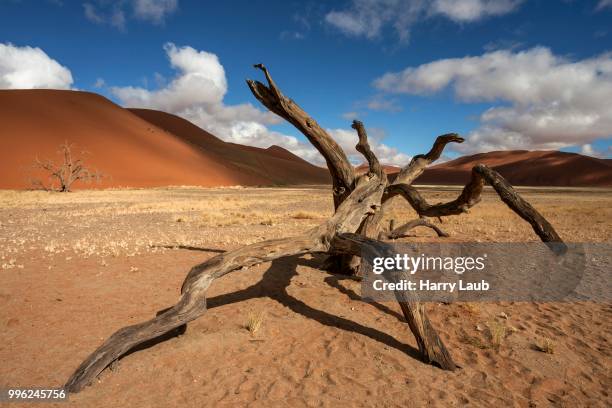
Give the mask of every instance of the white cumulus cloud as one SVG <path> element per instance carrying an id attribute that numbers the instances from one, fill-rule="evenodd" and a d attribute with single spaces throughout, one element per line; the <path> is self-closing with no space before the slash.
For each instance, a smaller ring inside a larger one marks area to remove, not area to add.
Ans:
<path id="1" fill-rule="evenodd" d="M 397 100 L 385 98 L 381 95 L 375 95 L 367 101 L 366 105 L 368 109 L 376 111 L 384 111 L 394 113 L 402 111 L 402 107 L 399 104 Z"/>
<path id="2" fill-rule="evenodd" d="M 368 140 L 371 148 L 378 158 L 381 163 L 400 166 L 404 166 L 410 162 L 411 156 L 405 154 L 392 147 L 382 143 L 385 135 L 383 131 L 375 128 L 371 129 L 367 129 L 368 135 Z M 341 129 L 327 129 L 327 131 L 343 149 L 351 162 L 355 165 L 365 162 L 363 155 L 356 150 L 355 147 L 358 141 L 358 137 L 355 130 L 351 129 Z"/>
<path id="3" fill-rule="evenodd" d="M 70 70 L 47 55 L 41 48 L 26 46 L 21 47 L 15 46 L 10 43 L 0 43 L 0 89 L 27 89 L 36 88 L 69 89 L 73 83 L 73 79 Z"/>
<path id="4" fill-rule="evenodd" d="M 590 144 L 586 144 L 582 146 L 580 152 L 584 155 L 586 155 L 599 158 L 604 158 L 611 153 L 612 153 L 612 146 L 608 146 L 607 152 L 605 151 L 601 151 L 596 149 Z"/>
<path id="5" fill-rule="evenodd" d="M 324 165 L 324 159 L 314 147 L 301 141 L 295 137 L 271 130 L 268 125 L 278 124 L 283 120 L 271 112 L 261 110 L 249 103 L 233 105 L 226 105 L 223 100 L 227 92 L 227 82 L 224 68 L 215 54 L 185 46 L 180 47 L 168 42 L 164 47 L 171 65 L 176 71 L 176 76 L 155 90 L 138 87 L 112 87 L 111 92 L 125 106 L 157 109 L 176 114 L 211 132 L 225 141 L 266 148 L 272 145 L 278 145 L 311 162 L 320 165 Z M 371 142 L 373 149 L 383 163 L 402 164 L 409 162 L 410 157 L 382 143 L 383 134 L 375 129 L 370 129 Z M 353 163 L 363 162 L 362 156 L 354 149 L 358 139 L 354 130 L 330 129 L 330 133 L 346 151 Z"/>
<path id="6" fill-rule="evenodd" d="M 575 61 L 553 54 L 548 48 L 536 47 L 525 51 L 513 52 L 505 50 L 486 53 L 480 56 L 444 59 L 414 67 L 409 67 L 400 72 L 386 74 L 374 81 L 374 86 L 380 90 L 396 93 L 419 94 L 431 94 L 450 87 L 459 100 L 467 102 L 491 102 L 493 106 L 480 115 L 481 125 L 469 135 L 467 143 L 457 146 L 456 150 L 468 152 L 501 149 L 553 149 L 590 144 L 593 140 L 612 137 L 612 109 L 609 101 L 612 94 L 612 54 L 607 53 L 591 58 Z"/>
<path id="7" fill-rule="evenodd" d="M 459 22 L 466 22 L 475 21 L 490 16 L 496 16 L 506 14 L 512 12 L 518 7 L 522 0 L 435 0 L 431 6 L 431 11 L 445 16 L 452 20 Z"/>
<path id="8" fill-rule="evenodd" d="M 97 24 L 108 24 L 118 29 L 124 31 L 126 24 L 126 19 L 125 14 L 122 8 L 124 2 L 118 1 L 119 2 L 107 3 L 109 2 L 103 3 L 98 6 L 93 3 L 83 3 L 83 7 L 85 16 L 88 20 Z"/>
<path id="9" fill-rule="evenodd" d="M 224 69 L 215 54 L 196 50 L 191 47 L 177 48 L 173 43 L 169 43 L 164 46 L 172 67 L 178 71 L 179 75 L 164 88 L 153 91 L 136 87 L 113 88 L 114 94 L 126 103 L 134 105 L 155 107 L 169 112 L 180 112 L 197 105 L 211 105 L 220 103 L 227 91 L 227 84 Z"/>
<path id="10" fill-rule="evenodd" d="M 387 26 L 392 28 L 403 43 L 409 39 L 411 27 L 416 23 L 435 16 L 442 16 L 456 22 L 470 22 L 493 16 L 503 15 L 517 9 L 522 0 L 436 0 L 432 1 L 422 0 L 352 0 L 349 7 L 344 10 L 333 10 L 325 15 L 325 21 L 345 34 L 352 36 L 361 36 L 371 39 L 377 38 Z"/>
<path id="11" fill-rule="evenodd" d="M 215 54 L 204 51 L 200 51 L 188 46 L 180 47 L 168 42 L 164 47 L 171 65 L 176 71 L 176 76 L 158 89 L 151 90 L 140 87 L 112 87 L 111 91 L 125 106 L 157 109 L 179 115 L 216 135 L 226 141 L 260 147 L 268 147 L 274 144 L 285 148 L 305 159 L 318 164 L 323 163 L 323 159 L 313 147 L 300 141 L 294 137 L 270 130 L 267 125 L 280 123 L 281 119 L 272 113 L 261 111 L 249 103 L 234 105 L 226 105 L 223 100 L 227 90 L 227 82 L 224 68 Z"/>

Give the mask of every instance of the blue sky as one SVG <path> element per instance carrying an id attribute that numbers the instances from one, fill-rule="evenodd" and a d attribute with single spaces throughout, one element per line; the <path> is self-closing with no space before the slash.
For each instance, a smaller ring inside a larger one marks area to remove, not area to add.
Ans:
<path id="1" fill-rule="evenodd" d="M 354 116 L 364 121 L 385 161 L 398 164 L 429 148 L 436 135 L 453 131 L 469 137 L 461 151 L 448 151 L 449 156 L 495 149 L 559 149 L 609 157 L 612 122 L 612 0 L 577 1 L 463 0 L 358 0 L 331 2 L 253 1 L 208 2 L 176 0 L 0 1 L 0 88 L 33 87 L 73 88 L 98 92 L 123 105 L 148 107 L 172 111 L 197 123 L 223 139 L 263 146 L 278 143 L 316 162 L 317 156 L 295 129 L 266 114 L 245 85 L 245 78 L 262 79 L 251 64 L 264 62 L 283 91 L 305 109 L 349 149 L 354 139 L 349 123 Z M 45 64 L 52 64 L 61 79 L 41 79 L 29 72 L 29 83 L 11 80 L 26 66 L 38 66 L 50 76 Z M 204 83 L 189 82 L 195 77 L 211 80 L 217 88 L 194 95 Z M 41 49 L 48 61 L 33 52 L 28 47 Z M 68 71 L 72 80 L 60 75 Z"/>

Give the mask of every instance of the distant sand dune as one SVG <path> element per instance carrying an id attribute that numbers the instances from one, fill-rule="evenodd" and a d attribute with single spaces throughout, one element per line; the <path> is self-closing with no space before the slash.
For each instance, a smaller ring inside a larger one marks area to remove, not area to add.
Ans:
<path id="1" fill-rule="evenodd" d="M 182 140 L 231 167 L 243 173 L 254 176 L 263 181 L 257 184 L 293 184 L 316 183 L 329 183 L 330 179 L 327 170 L 314 166 L 283 148 L 274 145 L 266 149 L 232 143 L 226 143 L 188 121 L 177 116 L 159 111 L 143 109 L 128 109 L 133 113 L 162 129 L 178 137 Z"/>
<path id="2" fill-rule="evenodd" d="M 279 147 L 260 149 L 226 143 L 183 119 L 162 112 L 124 109 L 99 95 L 85 92 L 49 90 L 1 90 L 0 95 L 0 122 L 2 126 L 2 136 L 0 140 L 0 188 L 21 189 L 31 187 L 27 177 L 40 176 L 29 169 L 36 157 L 60 159 L 56 153 L 60 144 L 66 140 L 76 144 L 76 152 L 87 150 L 86 162 L 108 176 L 101 184 L 91 187 L 147 187 L 177 185 L 219 186 L 226 185 L 257 185 L 327 183 L 330 177 L 325 169 L 314 166 Z"/>
<path id="3" fill-rule="evenodd" d="M 612 186 L 612 160 L 595 158 L 578 154 L 555 151 L 536 151 L 517 150 L 513 151 L 496 151 L 460 157 L 454 160 L 429 167 L 420 177 L 416 179 L 415 184 L 428 185 L 464 185 L 469 181 L 471 174 L 471 169 L 478 164 L 485 164 L 496 170 L 513 185 L 528 186 L 579 187 L 607 187 Z M 400 170 L 398 166 L 384 166 L 389 178 L 393 179 Z M 363 164 L 357 167 L 358 172 L 364 172 L 367 166 Z"/>
<path id="4" fill-rule="evenodd" d="M 516 150 L 514 151 L 497 151 L 461 157 L 457 159 L 428 168 L 421 177 L 416 180 L 415 184 L 464 184 L 469 180 L 472 167 L 480 163 L 486 164 L 500 173 L 513 185 L 532 186 L 612 186 L 612 159 L 599 159 L 574 153 L 570 153 L 555 151 L 534 151 Z"/>

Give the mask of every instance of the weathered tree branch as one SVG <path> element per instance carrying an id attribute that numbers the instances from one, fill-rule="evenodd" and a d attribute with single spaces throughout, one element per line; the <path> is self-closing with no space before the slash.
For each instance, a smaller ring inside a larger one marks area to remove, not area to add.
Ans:
<path id="1" fill-rule="evenodd" d="M 424 169 L 430 164 L 435 161 L 438 160 L 447 144 L 452 142 L 457 143 L 463 143 L 465 139 L 454 133 L 444 134 L 445 135 L 438 136 L 432 147 L 428 153 L 424 155 L 418 155 L 414 156 L 410 163 L 401 170 L 396 177 L 393 184 L 398 184 L 402 183 L 406 184 L 410 184 L 423 173 Z"/>
<path id="2" fill-rule="evenodd" d="M 387 199 L 395 195 L 402 195 L 420 216 L 437 217 L 461 214 L 479 202 L 485 181 L 492 186 L 504 203 L 518 215 L 531 224 L 534 231 L 543 242 L 563 242 L 553 227 L 541 214 L 519 195 L 513 187 L 497 172 L 484 165 L 480 164 L 472 169 L 471 178 L 458 198 L 448 203 L 430 205 L 414 187 L 404 184 L 393 184 L 387 187 L 385 194 Z"/>
<path id="3" fill-rule="evenodd" d="M 414 156 L 412 160 L 407 165 L 402 168 L 388 188 L 383 198 L 382 209 L 382 214 L 390 206 L 394 197 L 401 193 L 402 187 L 395 187 L 401 185 L 412 188 L 410 186 L 413 181 L 420 176 L 428 165 L 439 159 L 444 149 L 448 143 L 463 143 L 465 139 L 454 133 L 449 133 L 437 137 L 432 147 L 428 153 Z"/>
<path id="4" fill-rule="evenodd" d="M 263 71 L 268 83 L 268 87 L 259 81 L 247 80 L 247 83 L 253 94 L 260 102 L 270 110 L 294 125 L 298 130 L 304 134 L 325 159 L 332 178 L 335 209 L 350 193 L 354 187 L 354 171 L 345 153 L 333 138 L 295 102 L 284 96 L 273 80 L 266 67 L 262 64 L 256 64 L 255 67 Z"/>
<path id="5" fill-rule="evenodd" d="M 352 124 L 352 128 L 356 130 L 358 135 L 358 142 L 356 146 L 356 150 L 362 154 L 366 159 L 368 163 L 370 172 L 378 176 L 382 180 L 385 176 L 384 170 L 375 154 L 373 152 L 369 144 L 366 130 L 361 121 L 354 120 Z"/>
<path id="6" fill-rule="evenodd" d="M 413 291 L 396 291 L 395 294 L 405 318 L 416 339 L 420 351 L 426 362 L 435 364 L 446 370 L 455 370 L 457 367 L 448 351 L 427 317 L 424 305 L 418 301 Z M 335 235 L 331 247 L 331 251 L 342 253 L 348 253 L 359 257 L 365 250 L 383 257 L 393 257 L 395 253 L 390 245 L 356 234 L 345 233 Z M 402 276 L 402 272 L 398 272 L 399 279 L 409 279 L 409 276 Z"/>
<path id="7" fill-rule="evenodd" d="M 465 212 L 481 200 L 481 195 L 484 185 L 484 179 L 479 172 L 473 170 L 471 179 L 466 185 L 457 199 L 446 203 L 431 205 L 426 201 L 415 187 L 407 184 L 398 184 L 394 183 L 387 187 L 383 201 L 385 201 L 395 196 L 399 195 L 406 199 L 419 216 L 434 217 L 457 215 Z"/>
<path id="8" fill-rule="evenodd" d="M 399 227 L 386 232 L 382 231 L 379 234 L 379 240 L 386 239 L 390 239 L 392 240 L 410 236 L 414 236 L 408 234 L 408 231 L 420 226 L 427 227 L 434 230 L 437 233 L 438 237 L 448 237 L 449 235 L 437 226 L 431 223 L 425 218 L 420 218 L 410 221 Z"/>
<path id="9" fill-rule="evenodd" d="M 378 159 L 371 149 L 368 139 L 367 133 L 362 122 L 355 120 L 352 124 L 352 128 L 356 130 L 358 137 L 358 142 L 355 147 L 357 151 L 361 153 L 368 163 L 369 171 L 357 178 L 355 183 L 358 184 L 363 177 L 370 177 L 375 176 L 379 178 L 383 184 L 387 185 L 387 178 L 381 165 Z M 357 275 L 360 259 L 351 255 L 341 254 L 339 255 L 330 255 L 326 260 L 321 268 L 329 272 L 346 275 Z M 382 212 L 377 212 L 367 217 L 357 231 L 358 233 L 371 238 L 377 237 L 380 230 L 380 223 L 382 219 Z"/>
<path id="10" fill-rule="evenodd" d="M 538 211 L 519 195 L 513 187 L 497 172 L 484 165 L 480 164 L 474 168 L 474 172 L 481 175 L 495 190 L 503 202 L 507 204 L 512 210 L 531 225 L 535 233 L 540 237 L 543 242 L 554 242 L 563 243 L 563 241 L 553 227 Z"/>
<path id="11" fill-rule="evenodd" d="M 355 129 L 358 135 L 358 142 L 355 149 L 362 154 L 367 161 L 369 166 L 369 170 L 368 174 L 376 176 L 386 186 L 388 181 L 383 168 L 378 159 L 370 147 L 366 130 L 362 122 L 354 120 L 351 128 Z M 378 211 L 366 217 L 359 229 L 358 232 L 367 237 L 372 238 L 376 238 L 381 228 L 380 223 L 382 220 L 382 212 Z"/>

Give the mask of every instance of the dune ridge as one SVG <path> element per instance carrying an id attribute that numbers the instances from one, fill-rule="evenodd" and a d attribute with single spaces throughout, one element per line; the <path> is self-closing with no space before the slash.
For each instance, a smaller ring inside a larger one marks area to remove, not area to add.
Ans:
<path id="1" fill-rule="evenodd" d="M 600 159 L 575 153 L 555 151 L 538 151 L 514 150 L 512 151 L 495 151 L 460 157 L 456 159 L 427 168 L 421 176 L 416 179 L 414 184 L 449 185 L 464 185 L 469 181 L 472 168 L 480 163 L 485 164 L 496 170 L 512 184 L 518 186 L 584 187 L 612 187 L 612 159 Z M 385 165 L 384 170 L 391 181 L 402 168 L 392 165 Z M 365 172 L 367 168 L 366 163 L 355 167 L 359 173 Z"/>
<path id="2" fill-rule="evenodd" d="M 512 151 L 496 151 L 461 157 L 429 168 L 416 180 L 414 184 L 464 184 L 468 182 L 472 168 L 479 163 L 488 165 L 497 171 L 513 185 L 528 186 L 585 187 L 607 187 L 612 186 L 612 159 L 600 159 L 575 153 L 555 151 L 538 151 L 514 150 Z"/>
<path id="3" fill-rule="evenodd" d="M 223 161 L 227 165 L 235 168 L 242 172 L 267 180 L 269 184 L 294 184 L 317 183 L 329 183 L 330 179 L 327 170 L 313 165 L 283 148 L 275 145 L 265 148 L 261 148 L 225 142 L 186 120 L 175 115 L 159 111 L 146 109 L 127 109 L 132 113 L 177 137 L 209 155 Z"/>

